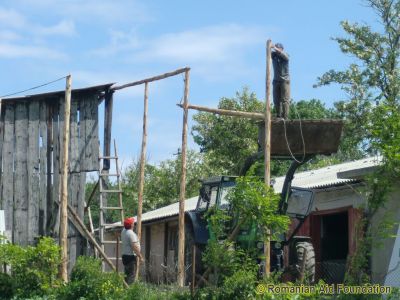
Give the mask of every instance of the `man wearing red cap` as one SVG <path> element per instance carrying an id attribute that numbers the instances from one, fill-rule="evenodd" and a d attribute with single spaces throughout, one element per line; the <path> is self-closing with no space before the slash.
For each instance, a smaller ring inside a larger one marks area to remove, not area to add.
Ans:
<path id="1" fill-rule="evenodd" d="M 136 270 L 136 257 L 139 257 L 140 261 L 144 261 L 140 251 L 140 244 L 138 238 L 136 234 L 133 230 L 135 222 L 135 218 L 131 217 L 124 220 L 124 228 L 121 233 L 122 249 L 122 260 L 124 267 L 125 274 L 127 283 L 130 284 L 134 281 Z"/>

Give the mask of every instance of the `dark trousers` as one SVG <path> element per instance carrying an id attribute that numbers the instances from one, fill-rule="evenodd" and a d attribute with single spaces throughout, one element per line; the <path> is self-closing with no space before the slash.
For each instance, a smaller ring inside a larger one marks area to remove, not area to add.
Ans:
<path id="1" fill-rule="evenodd" d="M 276 109 L 277 115 L 277 117 L 281 117 L 285 119 L 287 119 L 289 114 L 290 96 L 290 82 L 288 81 L 273 81 L 273 99 L 274 105 Z"/>
<path id="2" fill-rule="evenodd" d="M 134 255 L 122 255 L 122 260 L 124 267 L 125 279 L 128 284 L 129 284 L 133 283 L 135 279 L 136 269 L 136 256 Z"/>

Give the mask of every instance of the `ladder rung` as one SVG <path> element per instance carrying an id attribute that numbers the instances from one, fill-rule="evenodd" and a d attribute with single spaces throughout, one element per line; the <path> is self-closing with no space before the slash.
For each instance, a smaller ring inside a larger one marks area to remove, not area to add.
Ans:
<path id="1" fill-rule="evenodd" d="M 113 223 L 105 223 L 103 224 L 99 227 L 104 227 L 105 230 L 106 228 L 105 227 L 109 228 L 110 227 L 115 227 L 116 225 L 119 226 L 117 224 Z M 122 227 L 122 224 L 121 225 Z"/>
<path id="2" fill-rule="evenodd" d="M 117 242 L 115 241 L 111 241 L 107 240 L 109 241 L 103 241 L 102 244 L 116 244 Z M 120 244 L 122 242 L 120 241 L 119 241 Z"/>
<path id="3" fill-rule="evenodd" d="M 116 156 L 101 156 L 100 155 L 99 160 L 102 159 L 118 159 L 118 157 Z"/>
<path id="4" fill-rule="evenodd" d="M 120 174 L 119 173 L 115 174 L 111 173 L 110 174 L 106 173 L 101 173 L 100 176 L 106 176 L 104 177 L 109 176 L 120 176 Z"/>
<path id="5" fill-rule="evenodd" d="M 100 193 L 121 193 L 124 191 L 120 190 L 100 190 Z"/>
<path id="6" fill-rule="evenodd" d="M 103 207 L 100 209 L 105 210 L 121 210 L 124 208 L 120 207 Z"/>

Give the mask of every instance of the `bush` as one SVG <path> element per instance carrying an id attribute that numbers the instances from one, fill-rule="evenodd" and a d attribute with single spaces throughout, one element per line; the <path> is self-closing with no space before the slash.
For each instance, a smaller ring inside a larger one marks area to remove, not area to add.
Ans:
<path id="1" fill-rule="evenodd" d="M 57 279 L 58 267 L 61 261 L 60 254 L 60 248 L 51 238 L 45 237 L 40 239 L 37 247 L 23 247 L 9 243 L 0 245 L 0 263 L 4 263 L 10 266 L 12 271 L 11 279 L 13 283 L 14 293 L 18 298 L 28 298 L 36 296 L 51 295 L 56 287 L 60 285 L 60 281 Z"/>
<path id="2" fill-rule="evenodd" d="M 108 273 L 103 273 L 101 269 L 101 261 L 92 257 L 80 256 L 77 260 L 71 274 L 70 282 L 61 288 L 58 293 L 57 298 L 66 300 L 83 298 L 88 300 L 107 299 L 120 299 L 124 292 L 123 280 L 122 276 L 114 272 Z"/>
<path id="3" fill-rule="evenodd" d="M 221 297 L 225 299 L 247 299 L 251 298 L 255 296 L 256 280 L 257 280 L 255 272 L 243 270 L 236 271 L 232 276 L 225 279 L 224 284 L 223 282 Z"/>
<path id="4" fill-rule="evenodd" d="M 0 273 L 0 299 L 10 299 L 13 297 L 14 293 L 14 286 L 12 278 L 8 274 L 2 273 Z"/>
<path id="5" fill-rule="evenodd" d="M 181 288 L 174 286 L 158 285 L 158 286 L 145 283 L 141 282 L 136 282 L 131 285 L 124 295 L 124 300 L 138 299 L 139 300 L 156 300 L 161 299 L 178 300 L 182 300 L 191 299 L 189 291 L 185 288 Z"/>

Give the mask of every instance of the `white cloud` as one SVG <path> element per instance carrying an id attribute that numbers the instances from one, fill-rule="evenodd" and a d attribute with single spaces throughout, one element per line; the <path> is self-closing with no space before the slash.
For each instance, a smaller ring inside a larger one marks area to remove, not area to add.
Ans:
<path id="1" fill-rule="evenodd" d="M 51 0 L 20 0 L 21 7 L 28 8 L 30 11 L 34 10 L 40 13 L 44 8 L 47 11 L 52 11 L 53 15 L 66 17 L 74 20 L 113 24 L 117 23 L 142 22 L 152 20 L 145 5 L 139 1 L 131 0 L 100 0 L 102 1 L 94 0 L 61 0 L 57 1 Z"/>
<path id="2" fill-rule="evenodd" d="M 105 57 L 127 51 L 130 51 L 138 48 L 140 44 L 138 38 L 136 34 L 133 30 L 127 33 L 122 31 L 114 30 L 109 30 L 110 42 L 104 47 L 93 50 L 90 54 L 99 55 L 97 56 Z"/>
<path id="3" fill-rule="evenodd" d="M 4 26 L 10 27 L 13 28 L 19 28 L 23 27 L 26 23 L 25 17 L 20 13 L 13 9 L 7 9 L 0 7 L 0 23 Z"/>
<path id="4" fill-rule="evenodd" d="M 0 43 L 0 57 L 7 58 L 19 58 L 23 57 L 32 58 L 60 59 L 64 59 L 66 58 L 65 54 L 55 50 L 45 47 L 38 46 L 20 45 L 4 43 Z"/>
<path id="5" fill-rule="evenodd" d="M 199 74 L 206 78 L 213 80 L 224 79 L 227 75 L 231 77 L 238 73 L 239 68 L 242 74 L 251 71 L 246 69 L 246 65 L 244 62 L 245 57 L 249 49 L 254 49 L 254 45 L 260 44 L 261 48 L 265 41 L 265 37 L 272 31 L 265 28 L 250 26 L 243 26 L 235 24 L 222 24 L 220 25 L 210 26 L 179 32 L 163 34 L 157 37 L 147 39 L 139 38 L 134 31 L 126 32 L 116 31 L 110 32 L 110 40 L 106 46 L 91 51 L 90 54 L 106 56 L 117 56 L 121 60 L 128 63 L 151 63 L 158 62 L 183 66 L 190 66 Z"/>
<path id="6" fill-rule="evenodd" d="M 22 37 L 20 35 L 13 31 L 9 30 L 1 30 L 0 33 L 0 41 L 4 42 L 7 41 L 9 42 L 12 41 L 20 40 Z"/>
<path id="7" fill-rule="evenodd" d="M 156 58 L 173 60 L 177 62 L 205 62 L 209 63 L 218 62 L 224 62 L 237 56 L 248 47 L 263 40 L 263 32 L 260 28 L 252 27 L 246 27 L 232 24 L 223 25 L 200 28 L 200 29 L 167 34 L 159 37 L 149 43 L 149 46 L 145 53 L 142 53 L 141 57 L 151 59 Z"/>
<path id="8" fill-rule="evenodd" d="M 35 34 L 45 36 L 55 35 L 58 36 L 72 36 L 76 34 L 74 21 L 68 20 L 63 20 L 58 23 L 58 24 L 51 26 L 41 26 L 43 25 L 34 26 L 32 30 Z"/>
<path id="9" fill-rule="evenodd" d="M 0 57 L 7 58 L 25 58 L 48 59 L 63 59 L 68 56 L 58 50 L 53 49 L 50 41 L 43 39 L 44 37 L 55 36 L 71 36 L 75 34 L 75 24 L 70 20 L 62 20 L 54 25 L 45 25 L 31 21 L 20 12 L 14 9 L 8 9 L 0 6 L 0 25 L 2 29 L 0 32 Z"/>

